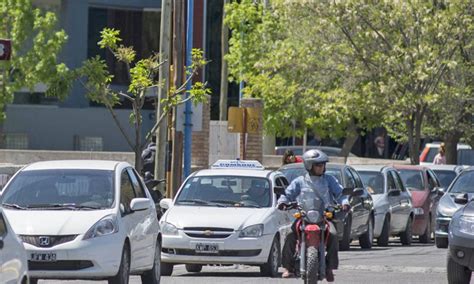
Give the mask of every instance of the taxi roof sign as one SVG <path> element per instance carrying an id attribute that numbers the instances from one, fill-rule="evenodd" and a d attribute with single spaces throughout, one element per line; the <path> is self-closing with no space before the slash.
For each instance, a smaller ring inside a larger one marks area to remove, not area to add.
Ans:
<path id="1" fill-rule="evenodd" d="M 213 169 L 250 169 L 263 170 L 264 168 L 262 164 L 258 161 L 254 160 L 218 160 L 210 167 Z"/>

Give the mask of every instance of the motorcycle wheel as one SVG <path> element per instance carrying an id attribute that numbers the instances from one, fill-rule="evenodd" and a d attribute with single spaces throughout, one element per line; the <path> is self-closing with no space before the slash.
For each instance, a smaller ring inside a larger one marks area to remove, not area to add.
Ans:
<path id="1" fill-rule="evenodd" d="M 313 248 L 312 246 L 307 248 L 306 255 L 307 260 L 306 261 L 306 274 L 305 283 L 316 283 L 318 282 L 319 258 L 318 250 L 314 246 Z"/>

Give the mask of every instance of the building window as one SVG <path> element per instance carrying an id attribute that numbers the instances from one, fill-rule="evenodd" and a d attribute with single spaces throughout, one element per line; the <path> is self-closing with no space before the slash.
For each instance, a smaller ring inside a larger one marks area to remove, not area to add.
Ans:
<path id="1" fill-rule="evenodd" d="M 97 137 L 79 136 L 75 136 L 74 139 L 74 149 L 80 151 L 103 151 L 103 138 L 101 137 Z"/>
<path id="2" fill-rule="evenodd" d="M 40 104 L 41 105 L 57 105 L 59 101 L 58 98 L 54 97 L 49 97 L 45 96 L 45 94 L 41 92 L 18 92 L 14 94 L 14 97 L 13 104 L 31 104 L 36 105 Z"/>
<path id="3" fill-rule="evenodd" d="M 2 138 L 3 142 L 2 144 L 3 148 L 8 149 L 28 149 L 28 135 L 24 133 L 5 133 Z"/>

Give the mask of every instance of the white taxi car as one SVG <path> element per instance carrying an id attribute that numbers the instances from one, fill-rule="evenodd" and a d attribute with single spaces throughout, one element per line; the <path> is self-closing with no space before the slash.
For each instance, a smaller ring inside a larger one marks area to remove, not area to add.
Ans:
<path id="1" fill-rule="evenodd" d="M 23 168 L 11 179 L 2 192 L 1 205 L 14 230 L 22 240 L 27 253 L 31 283 L 37 283 L 38 279 L 107 279 L 110 283 L 119 284 L 128 283 L 129 274 L 138 274 L 142 276 L 142 282 L 155 284 L 160 282 L 160 269 L 161 237 L 154 203 L 142 180 L 128 163 L 111 161 L 79 160 L 77 161 L 55 161 L 34 163 Z"/>
<path id="2" fill-rule="evenodd" d="M 163 236 L 162 263 L 162 275 L 171 275 L 175 264 L 185 264 L 188 272 L 200 272 L 204 264 L 243 264 L 260 266 L 260 270 L 263 275 L 273 277 L 277 276 L 281 256 L 281 252 L 286 236 L 290 229 L 292 220 L 290 214 L 277 209 L 277 196 L 282 193 L 288 184 L 284 175 L 279 172 L 265 170 L 258 161 L 219 160 L 209 169 L 198 171 L 189 176 L 179 190 L 174 200 L 164 198 L 160 203 L 162 208 L 168 209 L 160 220 Z"/>
<path id="3" fill-rule="evenodd" d="M 11 283 L 24 284 L 28 283 L 27 264 L 27 255 L 21 240 L 16 236 L 0 208 L 0 283 Z"/>

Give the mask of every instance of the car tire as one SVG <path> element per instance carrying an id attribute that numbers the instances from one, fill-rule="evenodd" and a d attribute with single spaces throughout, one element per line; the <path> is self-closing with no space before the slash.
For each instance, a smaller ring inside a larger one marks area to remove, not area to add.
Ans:
<path id="1" fill-rule="evenodd" d="M 273 241 L 270 250 L 268 258 L 266 263 L 260 266 L 260 272 L 262 276 L 272 277 L 273 278 L 278 277 L 278 270 L 280 266 L 281 255 L 280 244 L 280 243 L 277 236 L 276 236 Z"/>
<path id="2" fill-rule="evenodd" d="M 345 251 L 349 250 L 351 241 L 351 225 L 352 227 L 351 215 L 347 215 L 347 222 L 345 222 L 343 229 L 343 234 L 342 239 L 343 240 L 339 241 L 339 250 L 341 251 Z"/>
<path id="3" fill-rule="evenodd" d="M 32 284 L 38 284 L 39 279 L 34 278 L 30 278 L 29 283 Z"/>
<path id="4" fill-rule="evenodd" d="M 413 237 L 412 233 L 413 225 L 412 217 L 409 217 L 404 231 L 400 234 L 400 238 L 401 244 L 407 246 L 411 245 Z"/>
<path id="5" fill-rule="evenodd" d="M 367 223 L 367 231 L 359 237 L 359 241 L 361 248 L 366 249 L 371 249 L 373 244 L 373 235 L 374 229 L 373 224 L 373 220 L 372 216 L 370 216 Z"/>
<path id="6" fill-rule="evenodd" d="M 423 232 L 423 235 L 420 235 L 419 238 L 420 243 L 424 243 L 426 244 L 431 242 L 431 216 L 430 218 L 429 216 L 428 221 L 424 234 Z"/>
<path id="7" fill-rule="evenodd" d="M 157 284 L 161 283 L 160 282 L 161 276 L 161 245 L 160 240 L 157 240 L 156 243 L 155 253 L 153 266 L 151 270 L 144 272 L 141 276 L 142 283 Z"/>
<path id="8" fill-rule="evenodd" d="M 115 276 L 108 279 L 108 283 L 111 284 L 128 284 L 129 282 L 130 268 L 130 254 L 129 245 L 126 243 L 123 248 L 122 254 L 119 271 L 118 272 Z"/>
<path id="9" fill-rule="evenodd" d="M 465 267 L 457 263 L 452 257 L 450 253 L 448 253 L 447 262 L 447 267 L 448 283 L 451 284 L 469 284 L 471 279 L 472 273 L 473 272 L 466 267 Z"/>
<path id="10" fill-rule="evenodd" d="M 377 239 L 377 245 L 380 246 L 388 246 L 390 233 L 390 217 L 388 216 L 386 216 L 384 220 L 384 221 L 381 233 L 379 237 Z"/>
<path id="11" fill-rule="evenodd" d="M 174 266 L 174 265 L 170 263 L 166 263 L 162 262 L 161 265 L 161 275 L 164 276 L 171 276 L 173 272 Z"/>
<path id="12" fill-rule="evenodd" d="M 186 264 L 185 267 L 187 272 L 194 273 L 198 273 L 202 271 L 202 268 L 203 266 L 199 264 Z"/>
<path id="13" fill-rule="evenodd" d="M 448 238 L 446 237 L 439 237 L 435 236 L 435 243 L 437 248 L 448 248 Z"/>

